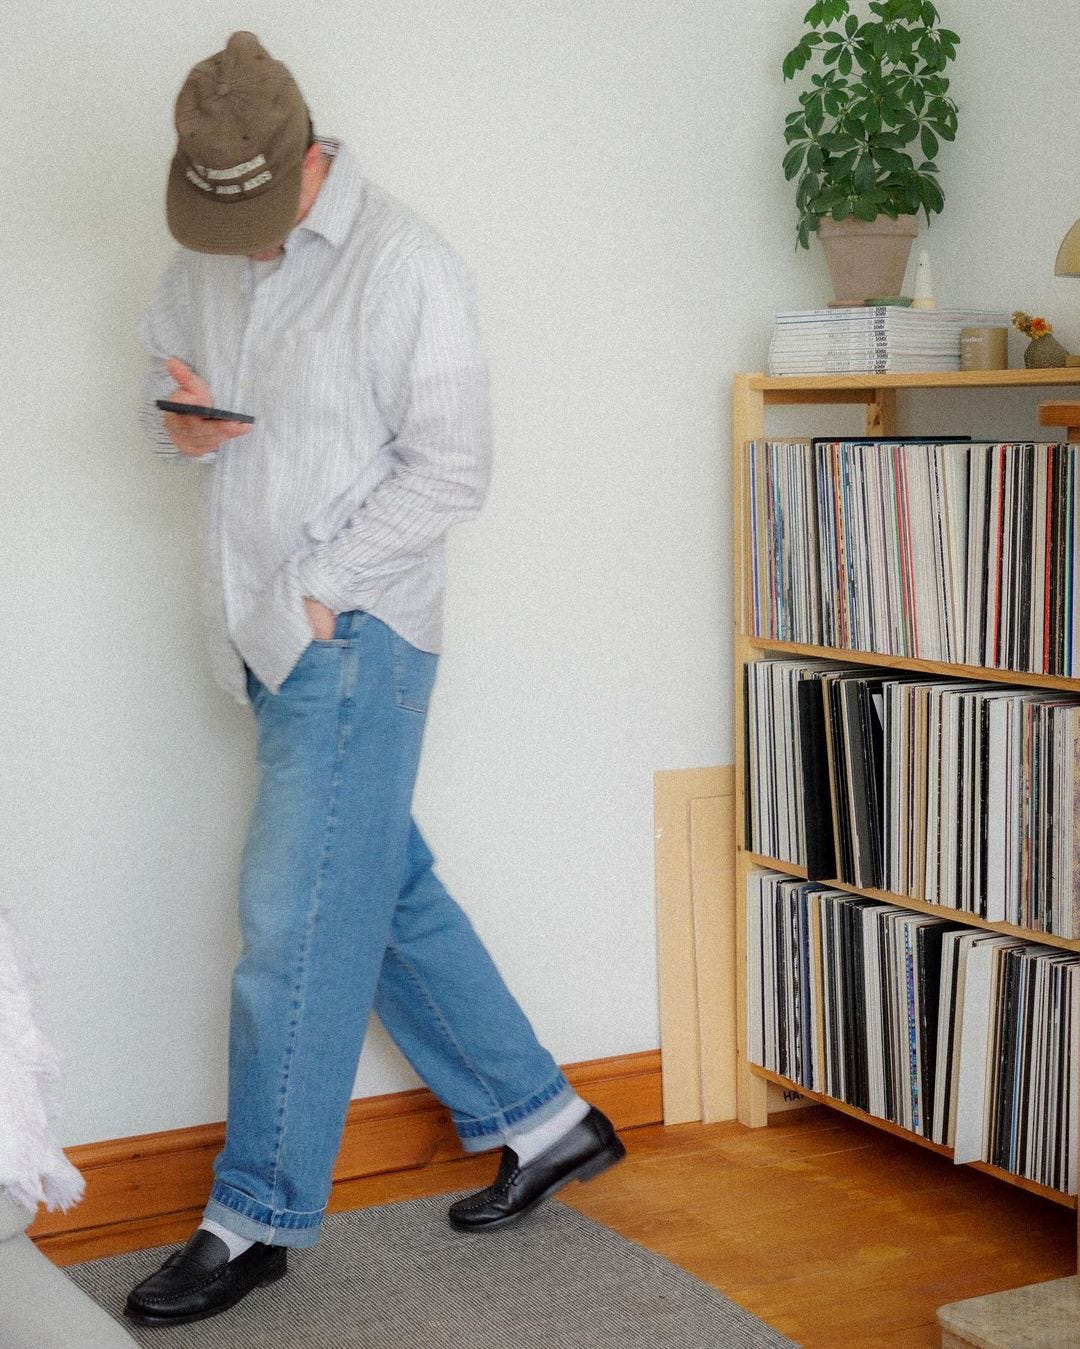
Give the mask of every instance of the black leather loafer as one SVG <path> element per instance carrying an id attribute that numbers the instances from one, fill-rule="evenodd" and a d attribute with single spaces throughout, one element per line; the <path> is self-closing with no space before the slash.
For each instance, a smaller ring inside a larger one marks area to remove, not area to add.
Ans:
<path id="1" fill-rule="evenodd" d="M 218 1236 L 204 1229 L 198 1229 L 183 1248 L 171 1255 L 156 1272 L 137 1286 L 128 1297 L 124 1315 L 141 1324 L 154 1326 L 180 1324 L 207 1318 L 231 1308 L 255 1287 L 275 1281 L 287 1273 L 287 1248 L 257 1243 L 230 1262 L 228 1247 Z"/>
<path id="2" fill-rule="evenodd" d="M 585 1181 L 599 1174 L 625 1157 L 625 1149 L 609 1119 L 592 1106 L 589 1113 L 557 1143 L 524 1166 L 519 1165 L 517 1156 L 511 1148 L 504 1146 L 498 1174 L 491 1186 L 454 1203 L 449 1210 L 449 1220 L 452 1226 L 461 1231 L 489 1230 L 500 1227 L 521 1217 L 572 1180 Z"/>

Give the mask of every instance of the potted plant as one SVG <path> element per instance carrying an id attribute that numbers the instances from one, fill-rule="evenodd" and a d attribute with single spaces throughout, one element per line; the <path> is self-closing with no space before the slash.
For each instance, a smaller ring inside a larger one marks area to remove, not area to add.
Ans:
<path id="1" fill-rule="evenodd" d="M 849 0 L 817 0 L 803 18 L 808 29 L 782 62 L 785 81 L 805 71 L 811 81 L 799 96 L 799 107 L 786 118 L 784 171 L 787 181 L 797 178 L 797 243 L 805 248 L 816 231 L 824 247 L 838 303 L 864 303 L 868 297 L 893 295 L 900 291 L 920 208 L 928 219 L 944 205 L 935 162 L 941 141 L 954 140 L 958 114 L 944 70 L 955 57 L 959 36 L 941 26 L 937 9 L 929 0 L 869 0 L 869 16 L 860 20 Z"/>

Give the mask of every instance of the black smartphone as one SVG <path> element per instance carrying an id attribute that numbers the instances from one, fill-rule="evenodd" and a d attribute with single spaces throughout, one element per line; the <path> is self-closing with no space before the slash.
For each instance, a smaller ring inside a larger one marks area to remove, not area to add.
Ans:
<path id="1" fill-rule="evenodd" d="M 198 416 L 211 419 L 230 421 L 248 424 L 253 424 L 255 420 L 253 416 L 217 408 L 176 402 L 158 398 L 155 402 L 159 409 L 184 415 Z"/>

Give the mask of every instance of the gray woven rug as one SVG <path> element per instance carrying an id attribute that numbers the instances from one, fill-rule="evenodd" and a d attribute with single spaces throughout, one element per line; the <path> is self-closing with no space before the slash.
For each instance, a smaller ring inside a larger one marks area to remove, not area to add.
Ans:
<path id="1" fill-rule="evenodd" d="M 147 1329 L 125 1323 L 141 1344 L 159 1349 L 467 1349 L 755 1349 L 793 1344 L 697 1278 L 553 1200 L 523 1222 L 489 1234 L 460 1234 L 449 1227 L 444 1214 L 455 1196 L 441 1196 L 328 1216 L 320 1244 L 308 1251 L 289 1252 L 289 1277 L 250 1293 L 237 1307 L 217 1317 L 180 1327 Z M 154 1270 L 174 1247 L 163 1247 L 67 1267 L 69 1276 L 117 1316 L 131 1287 Z"/>

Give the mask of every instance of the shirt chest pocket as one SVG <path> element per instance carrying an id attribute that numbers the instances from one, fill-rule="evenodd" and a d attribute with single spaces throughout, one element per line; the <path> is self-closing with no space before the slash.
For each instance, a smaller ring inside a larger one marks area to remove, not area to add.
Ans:
<path id="1" fill-rule="evenodd" d="M 326 329 L 293 328 L 286 335 L 273 369 L 267 372 L 272 382 L 271 396 L 276 413 L 277 429 L 293 442 L 308 443 L 316 450 L 341 439 L 351 439 L 356 436 L 365 401 L 367 382 L 360 342 L 346 334 Z"/>

